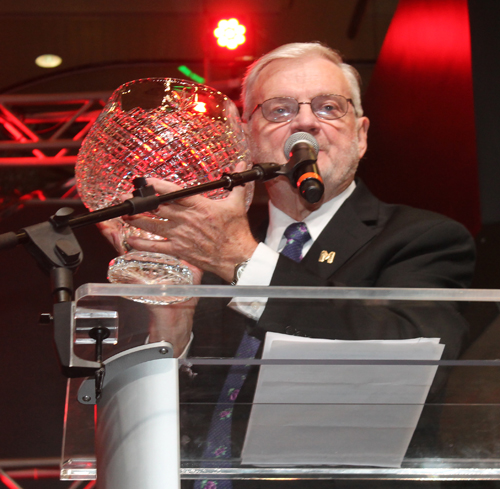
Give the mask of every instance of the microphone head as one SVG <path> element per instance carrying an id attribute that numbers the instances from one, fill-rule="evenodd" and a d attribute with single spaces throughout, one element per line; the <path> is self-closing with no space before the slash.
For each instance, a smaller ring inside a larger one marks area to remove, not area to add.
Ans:
<path id="1" fill-rule="evenodd" d="M 284 147 L 284 154 L 286 159 L 288 160 L 290 156 L 290 153 L 295 145 L 298 143 L 306 143 L 310 145 L 313 149 L 315 153 L 315 156 L 317 156 L 319 149 L 319 145 L 315 138 L 311 134 L 304 132 L 298 132 L 291 135 L 286 141 Z"/>

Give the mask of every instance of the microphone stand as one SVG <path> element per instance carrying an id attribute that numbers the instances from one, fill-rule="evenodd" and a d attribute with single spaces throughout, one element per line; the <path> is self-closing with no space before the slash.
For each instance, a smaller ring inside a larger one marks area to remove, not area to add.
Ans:
<path id="1" fill-rule="evenodd" d="M 69 377 L 82 377 L 91 375 L 103 368 L 99 354 L 106 331 L 100 331 L 96 338 L 96 362 L 88 361 L 76 356 L 73 351 L 75 328 L 75 305 L 72 301 L 73 293 L 73 275 L 83 259 L 83 253 L 72 229 L 101 222 L 126 215 L 132 215 L 155 210 L 160 204 L 222 188 L 230 191 L 235 187 L 257 180 L 266 181 L 286 173 L 281 165 L 274 163 L 255 164 L 252 169 L 238 173 L 226 174 L 216 181 L 189 187 L 175 192 L 157 196 L 153 186 L 146 184 L 146 179 L 142 177 L 134 179 L 133 197 L 120 204 L 72 218 L 73 210 L 69 208 L 59 209 L 48 221 L 24 228 L 16 233 L 8 232 L 0 235 L 0 250 L 9 249 L 22 244 L 35 259 L 42 270 L 50 275 L 52 292 L 54 298 L 53 315 L 42 315 L 43 320 L 53 322 L 55 343 L 63 373 Z"/>

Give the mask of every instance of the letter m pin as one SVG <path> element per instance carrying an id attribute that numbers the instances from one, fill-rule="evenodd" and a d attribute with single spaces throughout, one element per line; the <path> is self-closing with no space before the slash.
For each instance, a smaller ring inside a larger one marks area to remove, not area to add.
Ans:
<path id="1" fill-rule="evenodd" d="M 334 260 L 336 252 L 329 252 L 325 250 L 324 249 L 321 253 L 318 261 L 321 263 L 325 262 L 325 261 L 330 264 L 332 264 Z"/>

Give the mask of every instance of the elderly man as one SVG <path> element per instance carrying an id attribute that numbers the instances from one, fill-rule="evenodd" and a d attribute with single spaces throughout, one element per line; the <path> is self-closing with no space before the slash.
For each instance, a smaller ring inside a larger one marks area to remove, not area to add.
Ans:
<path id="1" fill-rule="evenodd" d="M 156 220 L 140 216 L 129 217 L 129 223 L 166 238 L 166 242 L 129 238 L 129 244 L 135 249 L 170 254 L 188 262 L 195 271 L 196 279 L 209 283 L 232 283 L 238 285 L 352 286 L 369 287 L 467 287 L 473 273 L 474 247 L 472 239 L 463 226 L 440 215 L 403 206 L 383 204 L 355 176 L 359 161 L 366 152 L 369 121 L 363 115 L 357 71 L 344 63 L 336 52 L 317 43 L 296 43 L 283 46 L 262 57 L 250 67 L 243 88 L 243 120 L 254 163 L 270 162 L 287 163 L 282 148 L 293 133 L 305 132 L 315 137 L 319 145 L 317 164 L 325 186 L 321 200 L 314 204 L 307 202 L 285 176 L 266 183 L 270 199 L 268 224 L 261 235 L 252 233 L 246 214 L 243 188 L 235 188 L 227 199 L 215 201 L 197 195 L 158 208 L 157 215 L 169 221 Z M 424 308 L 407 305 L 384 305 L 371 310 L 349 302 L 324 301 L 312 305 L 306 301 L 258 300 L 246 301 L 238 299 L 236 286 L 232 302 L 200 301 L 192 321 L 193 308 L 184 304 L 163 308 L 165 323 L 159 337 L 172 342 L 177 356 L 188 350 L 191 356 L 234 356 L 244 343 L 252 351 L 247 356 L 258 356 L 266 331 L 322 338 L 349 339 L 395 339 L 437 336 L 446 345 L 444 358 L 456 358 L 460 351 L 468 328 L 452 303 L 433 307 L 431 317 Z M 184 448 L 189 451 L 204 447 L 211 416 L 206 420 L 192 420 L 194 428 L 184 440 Z M 196 381 L 217 398 L 224 381 L 200 372 Z M 153 180 L 159 194 L 177 190 L 172 183 Z M 237 401 L 251 401 L 251 390 L 242 389 Z M 195 400 L 207 402 L 206 396 L 193 393 Z M 194 340 L 190 346 L 191 328 L 194 323 Z M 110 227 L 104 233 L 112 234 Z"/>
<path id="2" fill-rule="evenodd" d="M 213 201 L 197 195 L 160 207 L 157 214 L 168 222 L 136 216 L 130 218 L 130 223 L 169 239 L 165 241 L 147 241 L 132 237 L 128 243 L 135 249 L 166 253 L 181 258 L 205 274 L 205 281 L 215 284 L 214 275 L 224 283 L 235 282 L 239 285 L 270 285 L 393 287 L 467 287 L 473 271 L 474 249 L 471 237 L 461 225 L 439 215 L 402 206 L 384 204 L 375 198 L 355 175 L 359 160 L 366 152 L 369 121 L 363 116 L 357 72 L 343 62 L 335 51 L 316 43 L 295 43 L 280 47 L 264 56 L 251 66 L 243 86 L 244 124 L 254 163 L 269 162 L 287 163 L 282 149 L 289 136 L 300 131 L 310 133 L 319 143 L 318 166 L 326 188 L 319 203 L 308 204 L 285 176 L 267 182 L 269 197 L 269 224 L 265 234 L 255 237 L 251 232 L 245 210 L 243 188 L 236 188 L 226 200 Z M 446 346 L 444 357 L 455 358 L 459 352 L 467 329 L 451 306 L 443 306 L 430 323 L 410 309 L 404 313 L 394 308 L 387 308 L 377 322 L 359 310 L 346 322 L 342 308 L 330 303 L 312 311 L 305 307 L 293 307 L 278 300 L 248 304 L 237 299 L 216 319 L 223 321 L 226 315 L 250 318 L 245 327 L 251 335 L 262 338 L 266 330 L 315 337 L 346 339 L 394 339 L 426 336 L 439 337 Z M 290 225 L 296 226 L 303 242 L 300 256 L 291 258 L 284 251 L 286 243 L 297 239 L 283 235 Z M 177 352 L 183 351 L 189 340 L 189 331 L 176 330 L 171 337 Z M 170 182 L 154 181 L 155 189 L 162 194 L 176 189 Z M 323 251 L 335 259 L 318 261 Z"/>

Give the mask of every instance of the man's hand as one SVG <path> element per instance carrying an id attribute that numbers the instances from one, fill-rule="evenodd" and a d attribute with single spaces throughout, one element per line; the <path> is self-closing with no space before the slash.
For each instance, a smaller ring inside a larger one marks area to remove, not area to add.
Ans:
<path id="1" fill-rule="evenodd" d="M 167 237 L 167 241 L 151 241 L 138 238 L 129 238 L 128 244 L 136 250 L 162 253 L 179 258 L 205 271 L 213 272 L 230 283 L 233 276 L 235 264 L 242 262 L 253 254 L 257 244 L 251 233 L 247 219 L 244 199 L 246 190 L 242 187 L 236 187 L 226 199 L 212 200 L 198 195 L 181 199 L 171 203 L 161 205 L 155 213 L 159 218 L 168 219 L 168 221 L 141 216 L 132 216 L 123 218 L 130 224 L 160 236 Z M 163 194 L 181 190 L 178 186 L 170 182 L 156 179 L 147 179 L 148 184 L 152 184 L 157 192 Z"/>
<path id="2" fill-rule="evenodd" d="M 123 225 L 117 218 L 102 222 L 96 224 L 102 234 L 114 247 L 120 255 L 125 254 L 127 250 L 124 248 L 123 237 L 123 233 L 122 229 Z"/>

